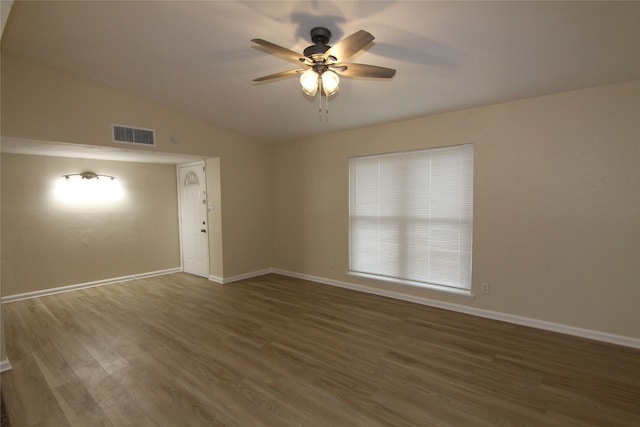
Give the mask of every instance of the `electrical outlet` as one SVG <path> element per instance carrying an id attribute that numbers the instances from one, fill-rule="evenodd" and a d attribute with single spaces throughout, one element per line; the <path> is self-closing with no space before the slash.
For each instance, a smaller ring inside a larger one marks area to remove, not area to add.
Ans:
<path id="1" fill-rule="evenodd" d="M 335 260 L 331 259 L 330 259 L 328 263 L 329 267 L 333 269 L 335 266 Z"/>
<path id="2" fill-rule="evenodd" d="M 489 292 L 489 284 L 485 282 L 486 283 L 482 283 L 482 293 L 484 294 L 488 294 Z"/>

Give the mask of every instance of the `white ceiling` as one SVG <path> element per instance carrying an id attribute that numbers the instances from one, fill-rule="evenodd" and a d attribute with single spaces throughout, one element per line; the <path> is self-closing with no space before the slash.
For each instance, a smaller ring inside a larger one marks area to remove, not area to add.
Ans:
<path id="1" fill-rule="evenodd" d="M 244 1 L 122 1 L 14 2 L 2 39 L 3 49 L 9 49 L 31 58 L 170 106 L 266 142 L 279 142 L 356 127 L 640 78 L 640 2 L 531 2 L 319 1 L 298 2 Z M 328 116 L 318 114 L 317 101 L 302 95 L 296 77 L 258 84 L 251 81 L 257 77 L 290 69 L 297 66 L 252 47 L 251 38 L 261 38 L 299 52 L 311 43 L 308 32 L 315 25 L 331 29 L 333 43 L 362 28 L 377 37 L 373 45 L 353 61 L 398 69 L 395 77 L 387 81 L 342 78 L 340 93 L 330 99 Z"/>

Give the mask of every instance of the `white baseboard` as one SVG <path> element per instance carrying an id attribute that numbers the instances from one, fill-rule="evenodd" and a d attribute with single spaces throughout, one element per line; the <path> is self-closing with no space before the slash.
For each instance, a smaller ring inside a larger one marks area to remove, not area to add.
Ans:
<path id="1" fill-rule="evenodd" d="M 8 359 L 5 359 L 0 361 L 0 372 L 4 372 L 12 369 L 12 367 Z"/>
<path id="2" fill-rule="evenodd" d="M 127 281 L 136 280 L 162 275 L 175 273 L 183 270 L 178 267 L 174 268 L 125 276 L 72 285 L 25 293 L 6 296 L 2 297 L 1 302 L 4 303 L 45 296 L 61 293 L 74 291 L 82 289 L 113 284 Z"/>
<path id="3" fill-rule="evenodd" d="M 208 279 L 216 283 L 221 284 L 225 284 L 251 278 L 260 276 L 274 272 L 273 269 L 269 268 L 239 275 L 223 278 L 216 276 L 210 275 Z"/>
<path id="4" fill-rule="evenodd" d="M 382 290 L 345 282 L 278 269 L 272 269 L 271 272 L 283 275 L 317 282 L 325 284 L 378 295 L 463 313 L 529 327 L 561 333 L 634 348 L 640 348 L 640 339 L 570 326 L 536 319 L 482 309 L 420 297 L 412 296 L 397 292 Z"/>
<path id="5" fill-rule="evenodd" d="M 224 284 L 224 278 L 218 276 L 210 275 L 209 274 L 208 280 L 219 284 Z"/>

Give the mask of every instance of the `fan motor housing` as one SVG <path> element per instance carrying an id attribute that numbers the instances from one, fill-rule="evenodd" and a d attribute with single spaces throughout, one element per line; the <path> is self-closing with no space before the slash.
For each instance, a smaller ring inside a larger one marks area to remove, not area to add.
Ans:
<path id="1" fill-rule="evenodd" d="M 309 57 L 310 58 L 314 56 L 315 55 L 322 55 L 331 47 L 327 45 L 317 44 L 316 45 L 312 45 L 304 49 L 303 53 L 305 57 Z"/>
<path id="2" fill-rule="evenodd" d="M 331 37 L 331 32 L 327 29 L 323 27 L 315 27 L 310 31 L 311 39 L 314 44 L 304 49 L 303 53 L 305 57 L 311 58 L 315 55 L 324 55 L 325 52 L 331 48 L 327 44 Z"/>

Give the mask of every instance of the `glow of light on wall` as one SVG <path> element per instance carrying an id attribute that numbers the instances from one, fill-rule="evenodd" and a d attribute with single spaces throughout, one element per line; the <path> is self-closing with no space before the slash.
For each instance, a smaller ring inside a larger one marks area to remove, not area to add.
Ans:
<path id="1" fill-rule="evenodd" d="M 54 198 L 59 202 L 66 204 L 80 206 L 92 206 L 114 204 L 124 199 L 125 193 L 120 181 L 118 179 L 110 177 L 96 177 L 92 179 L 87 179 L 79 175 L 69 175 L 61 177 L 56 181 L 54 189 Z"/>

